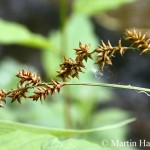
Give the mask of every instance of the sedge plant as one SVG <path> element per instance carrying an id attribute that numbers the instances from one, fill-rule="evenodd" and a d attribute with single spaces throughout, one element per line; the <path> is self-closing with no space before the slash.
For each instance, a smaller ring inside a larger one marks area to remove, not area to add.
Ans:
<path id="1" fill-rule="evenodd" d="M 115 88 L 119 88 L 139 91 L 142 92 L 146 92 L 146 93 L 150 92 L 150 89 L 138 87 L 122 85 L 113 84 L 101 83 L 76 83 L 68 82 L 69 79 L 74 78 L 79 78 L 81 73 L 79 72 L 84 73 L 84 69 L 86 69 L 84 63 L 88 61 L 89 59 L 93 59 L 94 64 L 100 65 L 99 66 L 102 72 L 103 71 L 105 66 L 108 65 L 112 65 L 112 58 L 118 53 L 122 56 L 129 50 L 138 50 L 141 55 L 144 54 L 148 54 L 150 51 L 150 39 L 146 37 L 146 33 L 142 34 L 140 30 L 139 32 L 134 29 L 135 30 L 127 30 L 126 29 L 125 34 L 123 39 L 127 41 L 131 41 L 131 45 L 128 47 L 124 47 L 122 44 L 122 40 L 120 39 L 117 46 L 112 46 L 111 42 L 108 40 L 107 44 L 102 41 L 100 45 L 98 45 L 98 47 L 93 50 L 90 49 L 90 44 L 85 44 L 85 45 L 81 42 L 79 42 L 79 48 L 74 48 L 76 56 L 75 58 L 68 58 L 64 57 L 63 61 L 60 65 L 60 69 L 57 73 L 57 77 L 61 79 L 62 81 L 55 80 L 51 79 L 51 82 L 46 83 L 46 82 L 41 81 L 41 77 L 37 73 L 33 73 L 29 70 L 21 70 L 15 75 L 20 79 L 19 81 L 16 89 L 11 89 L 10 91 L 6 91 L 3 89 L 0 90 L 0 107 L 4 107 L 4 103 L 7 103 L 8 100 L 7 97 L 10 97 L 12 103 L 16 101 L 20 103 L 21 105 L 22 97 L 27 98 L 36 101 L 40 100 L 42 102 L 44 101 L 47 95 L 53 96 L 57 90 L 58 94 L 59 93 L 62 87 L 65 86 L 73 85 L 78 86 L 76 85 L 93 86 L 98 86 Z M 96 55 L 96 62 L 93 58 L 94 55 Z M 31 94 L 30 89 L 34 89 L 32 93 Z"/>

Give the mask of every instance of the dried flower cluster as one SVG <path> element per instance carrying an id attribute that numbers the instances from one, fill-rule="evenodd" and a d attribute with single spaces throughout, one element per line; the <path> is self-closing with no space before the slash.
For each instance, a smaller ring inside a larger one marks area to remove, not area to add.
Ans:
<path id="1" fill-rule="evenodd" d="M 71 58 L 64 58 L 64 61 L 60 64 L 61 70 L 56 72 L 59 74 L 57 76 L 61 78 L 62 78 L 63 81 L 66 81 L 66 78 L 70 79 L 70 77 L 74 77 L 72 78 L 76 77 L 79 78 L 79 72 L 82 72 L 82 69 L 80 68 L 84 68 L 84 66 L 82 62 L 79 63 L 79 62 Z"/>
<path id="2" fill-rule="evenodd" d="M 133 48 L 137 48 L 141 50 L 141 54 L 150 52 L 150 39 L 146 39 L 146 34 L 141 35 L 143 34 L 141 32 L 137 32 L 134 30 L 133 32 L 129 30 L 126 30 L 125 36 L 125 40 L 129 40 L 132 41 L 132 45 L 129 47 L 123 47 L 121 43 L 121 40 L 118 41 L 118 45 L 113 47 L 108 39 L 108 43 L 106 44 L 102 41 L 101 40 L 101 45 L 98 45 L 98 47 L 90 53 L 90 44 L 86 44 L 85 47 L 80 41 L 79 46 L 79 48 L 75 48 L 76 54 L 77 55 L 76 59 L 68 58 L 69 59 L 64 58 L 64 61 L 60 64 L 61 70 L 56 72 L 59 74 L 57 76 L 63 79 L 63 81 L 66 81 L 66 79 L 72 77 L 72 78 L 76 77 L 79 78 L 79 72 L 83 72 L 81 68 L 85 68 L 84 63 L 83 65 L 83 60 L 87 61 L 89 57 L 91 60 L 92 58 L 92 54 L 96 53 L 97 55 L 97 59 L 95 63 L 99 65 L 102 72 L 106 64 L 108 65 L 112 65 L 112 59 L 115 55 L 116 53 L 120 53 L 121 57 L 126 51 L 127 50 Z"/>
<path id="3" fill-rule="evenodd" d="M 117 51 L 118 52 L 122 55 L 123 55 L 126 49 L 126 48 L 121 46 L 121 40 L 119 40 L 118 45 L 118 46 L 113 47 L 110 42 L 109 40 L 107 46 L 103 41 L 101 42 L 102 44 L 97 46 L 99 47 L 97 48 L 93 51 L 97 53 L 98 60 L 97 58 L 97 61 L 94 63 L 96 64 L 100 64 L 101 71 L 102 69 L 103 71 L 105 64 L 113 65 L 112 64 L 112 63 L 111 59 L 114 55 Z"/>
<path id="4" fill-rule="evenodd" d="M 39 98 L 41 102 L 45 99 L 47 95 L 52 95 L 52 97 L 55 93 L 55 91 L 58 91 L 58 93 L 63 85 L 63 83 L 57 81 L 51 80 L 52 82 L 49 84 L 42 82 L 40 76 L 35 73 L 33 73 L 29 70 L 25 71 L 26 70 L 22 70 L 18 72 L 16 76 L 21 79 L 20 80 L 19 83 L 16 89 L 12 89 L 11 91 L 7 92 L 4 90 L 0 90 L 0 101 L 4 101 L 2 102 L 6 103 L 6 97 L 9 96 L 7 97 L 11 98 L 11 102 L 17 101 L 21 104 L 22 97 L 23 98 L 28 98 L 34 100 L 32 101 L 37 101 Z M 27 95 L 29 94 L 29 88 L 32 88 L 36 90 L 31 95 Z M 0 107 L 4 107 L 5 106 L 1 103 L 0 102 Z"/>
<path id="5" fill-rule="evenodd" d="M 16 76 L 22 80 L 19 81 L 20 85 L 24 84 L 25 87 L 31 84 L 34 86 L 39 85 L 37 84 L 41 83 L 41 79 L 40 76 L 39 76 L 35 73 L 31 73 L 31 71 L 30 70 L 24 71 L 26 70 L 21 70 L 21 72 L 20 70 Z"/>
<path id="6" fill-rule="evenodd" d="M 29 98 L 33 99 L 33 101 L 38 101 L 39 97 L 41 102 L 44 100 L 45 100 L 46 96 L 50 94 L 51 95 L 53 96 L 55 93 L 56 90 L 59 94 L 61 88 L 63 85 L 63 83 L 57 81 L 53 81 L 52 79 L 52 85 L 46 84 L 48 83 L 44 83 L 42 84 L 46 86 L 45 87 L 41 86 L 43 87 L 37 87 L 37 90 L 34 91 L 34 94 L 28 97 Z"/>
<path id="7" fill-rule="evenodd" d="M 145 53 L 150 52 L 150 39 L 146 39 L 146 34 L 143 34 L 143 36 L 140 30 L 140 32 L 136 32 L 135 28 L 133 31 L 133 32 L 129 30 L 126 30 L 126 35 L 125 40 L 129 40 L 132 41 L 132 45 L 130 46 L 135 46 L 141 50 L 141 54 Z"/>
<path id="8" fill-rule="evenodd" d="M 4 101 L 2 102 L 6 103 L 6 91 L 4 90 L 0 90 L 0 101 Z M 0 107 L 4 107 L 2 103 L 0 103 Z"/>
<path id="9" fill-rule="evenodd" d="M 61 78 L 62 78 L 63 81 L 66 81 L 66 78 L 70 79 L 70 77 L 74 78 L 75 77 L 79 78 L 79 72 L 83 72 L 82 69 L 82 68 L 86 68 L 85 67 L 83 63 L 83 60 L 87 61 L 88 58 L 92 59 L 91 53 L 92 54 L 89 49 L 90 49 L 90 44 L 83 46 L 81 42 L 79 42 L 79 48 L 74 49 L 76 52 L 77 57 L 74 59 L 70 58 L 66 59 L 68 58 L 64 58 L 64 61 L 60 64 L 61 70 L 56 72 L 59 74 L 57 76 Z"/>
<path id="10" fill-rule="evenodd" d="M 150 39 L 146 39 L 146 34 L 141 35 L 143 34 L 140 32 L 136 32 L 135 30 L 131 31 L 130 30 L 126 30 L 125 36 L 125 40 L 133 42 L 132 43 L 130 47 L 123 47 L 120 39 L 117 46 L 112 46 L 109 40 L 107 44 L 106 44 L 102 41 L 101 40 L 101 45 L 97 45 L 99 46 L 95 49 L 96 50 L 90 51 L 90 44 L 87 44 L 83 45 L 80 41 L 79 44 L 79 48 L 74 49 L 76 53 L 76 57 L 75 59 L 69 58 L 64 57 L 63 61 L 60 65 L 61 70 L 56 72 L 58 73 L 57 77 L 61 78 L 64 81 L 68 78 L 68 79 L 76 77 L 79 78 L 79 72 L 83 72 L 85 68 L 83 61 L 87 61 L 89 59 L 93 59 L 92 56 L 95 52 L 97 56 L 97 60 L 94 63 L 99 65 L 102 71 L 103 70 L 106 64 L 111 65 L 112 65 L 112 57 L 114 57 L 116 53 L 120 53 L 121 57 L 128 49 L 137 49 L 141 51 L 141 54 L 150 52 Z M 18 85 L 16 89 L 13 89 L 8 92 L 4 90 L 0 90 L 0 101 L 4 103 L 6 103 L 7 102 L 6 97 L 10 97 L 11 98 L 11 102 L 17 101 L 21 103 L 22 98 L 28 98 L 33 100 L 38 102 L 39 98 L 42 103 L 45 99 L 47 95 L 54 95 L 57 90 L 58 94 L 62 86 L 66 85 L 68 85 L 64 82 L 60 82 L 52 80 L 50 84 L 42 82 L 40 76 L 35 73 L 33 73 L 29 70 L 25 71 L 26 70 L 22 70 L 18 72 L 16 76 L 20 79 Z M 34 90 L 32 94 L 29 93 L 29 88 L 33 88 Z M 5 106 L 1 103 L 0 102 L 0 107 L 4 107 Z"/>
<path id="11" fill-rule="evenodd" d="M 7 96 L 11 98 L 11 102 L 13 102 L 17 100 L 21 105 L 21 99 L 24 98 L 22 97 L 27 98 L 26 93 L 27 91 L 28 93 L 28 89 L 24 88 L 23 88 L 20 86 L 19 85 L 17 89 L 19 89 L 17 91 L 13 91 L 12 89 L 11 93 Z"/>
<path id="12" fill-rule="evenodd" d="M 76 58 L 77 61 L 81 61 L 85 60 L 87 62 L 88 57 L 89 58 L 92 59 L 92 52 L 90 52 L 90 44 L 85 44 L 85 47 L 80 41 L 79 43 L 79 48 L 76 48 L 74 49 L 76 52 L 77 57 Z"/>

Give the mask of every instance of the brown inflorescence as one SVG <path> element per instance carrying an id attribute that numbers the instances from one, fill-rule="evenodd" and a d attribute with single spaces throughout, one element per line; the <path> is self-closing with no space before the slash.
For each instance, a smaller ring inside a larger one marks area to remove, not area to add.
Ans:
<path id="1" fill-rule="evenodd" d="M 76 51 L 76 56 L 77 54 L 76 60 L 81 60 L 81 61 L 85 60 L 87 63 L 87 59 L 89 58 L 92 59 L 92 52 L 90 52 L 90 44 L 85 44 L 85 47 L 80 41 L 79 44 L 79 48 L 75 48 L 74 50 Z"/>
<path id="2" fill-rule="evenodd" d="M 110 42 L 108 39 L 108 44 L 106 44 L 102 41 L 101 40 L 101 45 L 98 45 L 98 48 L 97 48 L 93 51 L 97 53 L 98 60 L 97 58 L 97 62 L 96 60 L 95 64 L 99 64 L 102 71 L 104 68 L 105 64 L 112 65 L 112 63 L 111 59 L 114 55 L 117 51 L 118 52 L 122 55 L 123 55 L 126 49 L 126 48 L 121 46 L 121 40 L 119 40 L 118 45 L 118 46 L 113 47 Z"/>
<path id="3" fill-rule="evenodd" d="M 61 87 L 64 85 L 60 82 L 52 80 L 52 84 L 51 85 L 46 83 L 44 83 L 42 84 L 46 86 L 44 87 L 37 87 L 37 90 L 33 92 L 35 93 L 33 95 L 28 97 L 29 98 L 33 99 L 33 101 L 36 101 L 40 98 L 41 103 L 44 99 L 45 101 L 46 96 L 50 94 L 51 95 L 53 96 L 55 93 L 57 89 L 57 91 L 59 94 Z"/>
<path id="4" fill-rule="evenodd" d="M 30 70 L 24 71 L 26 70 L 21 70 L 21 72 L 20 70 L 16 76 L 21 79 L 20 80 L 18 85 L 16 89 L 13 89 L 8 92 L 7 92 L 4 90 L 0 90 L 0 101 L 4 101 L 2 102 L 6 103 L 6 97 L 12 98 L 11 99 L 11 103 L 18 101 L 21 105 L 22 98 L 28 98 L 33 100 L 34 101 L 38 101 L 39 98 L 41 102 L 45 99 L 47 95 L 54 95 L 56 91 L 59 92 L 61 88 L 64 84 L 58 81 L 51 80 L 52 82 L 50 84 L 42 82 L 41 83 L 40 75 L 39 77 L 36 73 L 32 73 Z M 33 92 L 33 94 L 29 95 L 28 90 L 31 88 L 36 89 Z M 5 106 L 1 103 L 0 102 L 0 107 L 4 107 Z"/>
<path id="5" fill-rule="evenodd" d="M 146 39 L 146 34 L 142 34 L 140 30 L 138 33 L 135 29 L 133 31 L 127 30 L 126 29 L 125 36 L 125 40 L 129 40 L 133 42 L 132 43 L 131 46 L 135 46 L 141 50 L 141 54 L 145 53 L 150 52 L 150 39 Z"/>
<path id="6" fill-rule="evenodd" d="M 56 72 L 59 74 L 57 76 L 61 78 L 62 78 L 63 81 L 66 81 L 67 77 L 69 80 L 71 76 L 73 78 L 75 77 L 79 78 L 79 72 L 83 72 L 83 70 L 81 69 L 85 68 L 84 63 L 83 65 L 83 60 L 87 61 L 88 58 L 92 59 L 92 52 L 90 52 L 90 44 L 86 44 L 84 47 L 83 45 L 80 41 L 79 44 L 79 48 L 75 48 L 74 50 L 76 51 L 76 55 L 77 55 L 75 59 L 69 58 L 64 58 L 63 62 L 60 64 L 61 70 Z"/>
<path id="7" fill-rule="evenodd" d="M 4 101 L 2 102 L 6 103 L 6 96 L 7 92 L 4 90 L 0 90 L 0 101 Z M 4 107 L 5 106 L 1 103 L 0 102 L 0 107 Z"/>
<path id="8" fill-rule="evenodd" d="M 21 72 L 20 70 L 16 76 L 21 79 L 19 82 L 22 86 L 23 83 L 26 87 L 27 86 L 30 84 L 34 85 L 35 86 L 40 83 L 41 83 L 41 79 L 40 76 L 39 76 L 35 73 L 31 73 L 31 71 L 30 70 L 24 71 L 26 70 L 21 70 Z"/>
<path id="9" fill-rule="evenodd" d="M 88 59 L 93 59 L 92 54 L 96 53 L 97 55 L 97 59 L 95 63 L 99 65 L 102 71 L 103 71 L 104 68 L 106 64 L 111 65 L 112 65 L 112 59 L 115 55 L 116 53 L 120 53 L 121 57 L 128 49 L 135 50 L 137 49 L 141 51 L 141 54 L 150 52 L 150 39 L 146 39 L 146 34 L 141 35 L 143 34 L 141 32 L 126 30 L 126 33 L 125 40 L 130 40 L 132 43 L 130 47 L 123 47 L 121 43 L 121 40 L 118 41 L 118 45 L 113 47 L 109 40 L 107 44 L 102 41 L 101 40 L 101 45 L 97 45 L 99 46 L 95 49 L 96 50 L 90 51 L 90 44 L 87 44 L 83 45 L 80 41 L 79 44 L 79 48 L 74 49 L 76 53 L 76 57 L 75 59 L 69 58 L 64 57 L 64 59 L 60 66 L 61 70 L 57 71 L 57 76 L 61 78 L 64 82 L 68 77 L 68 79 L 76 77 L 79 78 L 79 72 L 82 72 L 85 67 L 83 62 L 85 59 L 86 63 Z M 49 83 L 41 82 L 41 77 L 34 72 L 33 74 L 30 70 L 24 71 L 26 70 L 22 70 L 18 72 L 16 76 L 20 79 L 18 85 L 16 89 L 13 89 L 7 92 L 4 90 L 0 90 L 0 101 L 4 103 L 6 103 L 6 97 L 10 97 L 11 98 L 11 102 L 18 101 L 21 105 L 22 98 L 28 98 L 34 100 L 32 101 L 36 101 L 40 100 L 42 102 L 44 101 L 47 95 L 53 96 L 57 90 L 58 94 L 59 93 L 62 86 L 67 85 L 67 84 L 68 83 L 51 80 L 51 83 Z M 32 94 L 28 93 L 30 88 L 34 90 Z M 5 106 L 1 103 L 0 102 L 0 107 L 4 107 Z"/>
<path id="10" fill-rule="evenodd" d="M 22 97 L 27 98 L 26 94 L 28 91 L 28 89 L 19 85 L 18 86 L 17 90 L 14 91 L 13 89 L 11 93 L 10 91 L 10 94 L 7 96 L 11 98 L 11 103 L 12 103 L 17 100 L 21 105 L 21 99 L 24 98 Z"/>
<path id="11" fill-rule="evenodd" d="M 0 90 L 0 100 L 6 103 L 6 91 L 4 90 Z"/>
<path id="12" fill-rule="evenodd" d="M 75 77 L 79 78 L 79 72 L 83 72 L 82 69 L 83 68 L 85 68 L 85 66 L 84 66 L 82 61 L 78 61 L 71 58 L 64 58 L 64 61 L 60 64 L 61 70 L 56 72 L 59 74 L 57 76 L 61 78 L 62 78 L 63 81 L 66 81 L 66 78 L 70 79 L 70 77 L 74 78 Z"/>

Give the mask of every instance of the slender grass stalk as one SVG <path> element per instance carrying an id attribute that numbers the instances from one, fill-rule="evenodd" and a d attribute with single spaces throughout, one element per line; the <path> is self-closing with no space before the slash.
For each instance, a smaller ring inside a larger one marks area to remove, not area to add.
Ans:
<path id="1" fill-rule="evenodd" d="M 70 82 L 65 82 L 64 85 L 73 85 L 88 86 L 99 86 L 104 87 L 115 88 L 122 89 L 133 90 L 137 91 L 150 92 L 150 89 L 146 88 L 144 88 L 128 85 L 122 85 L 114 84 L 100 83 L 70 83 L 72 82 L 68 83 Z"/>
<path id="2" fill-rule="evenodd" d="M 113 84 L 103 83 L 92 83 L 94 82 L 90 83 L 86 83 L 85 81 L 85 83 L 69 82 L 62 82 L 63 86 L 95 86 L 99 87 L 97 86 L 111 88 L 121 89 L 132 90 L 141 92 L 145 92 L 150 93 L 150 89 L 148 88 L 136 87 L 138 86 L 124 85 Z M 7 91 L 7 95 L 8 95 L 13 92 L 16 92 L 22 90 L 33 88 L 39 87 L 45 85 L 45 83 L 40 83 L 42 84 L 38 84 L 37 86 L 30 86 L 22 88 L 12 90 L 8 92 Z M 48 83 L 46 84 L 53 85 L 53 83 L 52 83 Z"/>

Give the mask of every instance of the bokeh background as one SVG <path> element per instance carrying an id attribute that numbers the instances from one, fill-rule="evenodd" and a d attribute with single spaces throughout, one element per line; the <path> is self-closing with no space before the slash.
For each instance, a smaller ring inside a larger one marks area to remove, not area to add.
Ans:
<path id="1" fill-rule="evenodd" d="M 52 78 L 56 78 L 56 71 L 59 70 L 59 65 L 64 56 L 75 57 L 73 48 L 77 48 L 80 41 L 86 44 L 91 43 L 91 48 L 95 49 L 102 39 L 106 42 L 109 38 L 113 46 L 117 44 L 119 39 L 123 37 L 125 29 L 135 28 L 144 32 L 148 32 L 147 36 L 150 37 L 150 0 L 62 0 L 0 0 L 0 88 L 8 90 L 16 87 L 17 81 L 15 75 L 19 69 L 30 69 L 37 72 L 41 75 L 43 80 L 48 82 Z M 137 117 L 136 121 L 130 125 L 109 131 L 105 131 L 84 136 L 84 138 L 100 144 L 101 139 L 119 139 L 123 141 L 131 139 L 134 141 L 141 139 L 150 140 L 150 97 L 144 93 L 134 91 L 96 87 L 73 86 L 64 88 L 59 95 L 57 94 L 53 97 L 48 97 L 44 103 L 34 102 L 28 100 L 23 100 L 21 105 L 17 103 L 7 103 L 6 109 L 0 109 L 0 119 L 51 127 L 60 128 L 74 128 L 81 129 L 92 128 L 115 123 L 133 117 Z M 97 66 L 91 61 L 87 62 L 85 73 L 81 75 L 79 80 L 73 79 L 70 81 L 83 82 L 101 82 L 121 84 L 150 88 L 150 68 L 150 55 L 141 55 L 137 52 L 129 51 L 122 57 L 118 55 L 113 60 L 113 66 L 105 68 L 104 72 L 101 72 Z M 128 46 L 127 42 L 123 42 L 124 46 Z M 150 148 L 143 147 L 142 149 L 150 149 Z"/>

